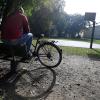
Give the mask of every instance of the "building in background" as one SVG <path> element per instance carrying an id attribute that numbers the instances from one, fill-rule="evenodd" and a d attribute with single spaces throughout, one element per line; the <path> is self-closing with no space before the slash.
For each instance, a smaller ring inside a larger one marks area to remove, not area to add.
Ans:
<path id="1" fill-rule="evenodd" d="M 94 39 L 100 39 L 100 25 L 96 26 L 95 26 Z M 92 27 L 88 28 L 84 33 L 83 38 L 91 38 L 92 31 Z"/>

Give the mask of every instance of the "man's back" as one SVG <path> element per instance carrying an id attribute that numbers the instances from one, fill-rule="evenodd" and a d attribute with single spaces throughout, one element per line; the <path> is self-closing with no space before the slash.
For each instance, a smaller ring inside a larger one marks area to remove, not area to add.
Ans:
<path id="1" fill-rule="evenodd" d="M 29 31 L 28 23 L 27 19 L 24 15 L 19 12 L 17 12 L 7 17 L 3 25 L 2 26 L 2 36 L 1 34 L 2 39 L 8 40 L 12 40 L 20 38 L 25 31 Z"/>

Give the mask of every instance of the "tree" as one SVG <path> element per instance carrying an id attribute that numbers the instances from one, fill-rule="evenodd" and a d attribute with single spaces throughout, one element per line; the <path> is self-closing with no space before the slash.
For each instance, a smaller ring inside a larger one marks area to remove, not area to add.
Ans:
<path id="1" fill-rule="evenodd" d="M 35 4 L 38 6 L 34 7 L 36 8 L 32 10 L 32 16 L 30 16 L 30 23 L 32 24 L 30 24 L 32 32 L 36 34 L 46 33 L 46 35 L 49 35 L 51 27 L 54 26 L 57 26 L 57 23 L 60 22 L 58 23 L 63 22 L 60 20 L 60 16 L 58 16 L 62 14 L 60 14 L 62 10 L 62 6 L 64 6 L 60 3 L 64 0 L 59 0 L 59 3 L 58 0 L 49 0 L 51 1 L 47 0 L 43 0 Z M 59 28 L 60 26 L 60 24 L 58 24 L 58 27 L 55 28 L 60 30 L 58 31 L 60 31 L 61 28 Z"/>
<path id="2" fill-rule="evenodd" d="M 75 38 L 75 37 L 77 33 L 79 37 L 79 32 L 83 29 L 85 25 L 84 16 L 80 15 L 76 14 L 78 15 L 69 15 L 70 18 L 69 23 L 69 27 L 65 30 L 69 30 L 66 32 L 70 33 L 71 37 L 74 38 Z"/>
<path id="3" fill-rule="evenodd" d="M 32 33 L 34 33 L 36 35 L 43 34 L 47 35 L 46 32 L 47 34 L 50 27 L 51 22 L 51 18 L 50 15 L 51 17 L 50 10 L 49 9 L 45 7 L 40 7 L 42 8 L 36 11 L 34 11 L 34 12 L 30 18 L 30 24 Z"/>

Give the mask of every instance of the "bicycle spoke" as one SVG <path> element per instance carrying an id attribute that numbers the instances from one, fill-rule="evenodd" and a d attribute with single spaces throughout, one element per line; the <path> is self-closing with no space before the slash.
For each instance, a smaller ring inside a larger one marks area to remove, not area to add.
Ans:
<path id="1" fill-rule="evenodd" d="M 39 54 L 40 57 L 47 57 L 47 55 L 45 54 Z"/>
<path id="2" fill-rule="evenodd" d="M 56 52 L 58 52 L 56 48 L 51 45 L 43 45 L 45 46 L 41 47 L 38 53 L 39 58 L 40 58 L 42 63 L 46 65 L 52 66 L 57 64 L 58 62 L 59 57 L 60 57 L 59 53 Z"/>

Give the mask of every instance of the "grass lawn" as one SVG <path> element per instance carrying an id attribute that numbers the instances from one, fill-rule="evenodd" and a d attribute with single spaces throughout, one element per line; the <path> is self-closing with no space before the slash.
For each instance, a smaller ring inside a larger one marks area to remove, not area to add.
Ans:
<path id="1" fill-rule="evenodd" d="M 89 56 L 98 58 L 99 57 L 100 59 L 100 49 L 90 49 L 86 48 L 72 47 L 61 47 L 63 46 L 59 47 L 62 48 L 63 52 L 64 53 L 70 55 L 74 55 L 85 56 Z"/>
<path id="2" fill-rule="evenodd" d="M 100 44 L 100 40 L 94 40 L 94 43 Z"/>
<path id="3" fill-rule="evenodd" d="M 3 100 L 1 96 L 0 99 L 1 100 Z"/>

